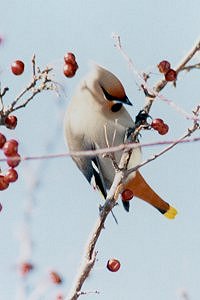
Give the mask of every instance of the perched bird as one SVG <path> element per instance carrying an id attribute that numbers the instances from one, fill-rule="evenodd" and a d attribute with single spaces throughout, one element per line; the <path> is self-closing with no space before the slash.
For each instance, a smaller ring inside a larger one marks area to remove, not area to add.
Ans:
<path id="1" fill-rule="evenodd" d="M 99 65 L 95 65 L 92 70 L 80 83 L 75 92 L 67 109 L 64 122 L 64 127 L 65 137 L 70 151 L 90 150 L 94 150 L 122 144 L 129 129 L 134 128 L 134 122 L 123 105 L 132 105 L 125 93 L 124 87 L 118 78 L 109 71 Z M 103 155 L 96 155 L 92 156 L 74 156 L 72 157 L 78 167 L 90 184 L 91 184 L 100 191 L 105 199 L 114 179 L 115 171 L 111 159 Z M 135 196 L 147 202 L 152 205 L 168 218 L 173 219 L 177 213 L 176 209 L 171 206 L 156 194 L 147 183 L 139 171 L 135 171 L 129 175 L 124 185 L 124 189 L 128 189 L 132 191 Z M 141 150 L 139 147 L 133 150 L 128 165 L 128 169 L 132 168 L 140 163 L 141 159 Z M 122 152 L 115 152 L 115 161 L 119 164 Z M 130 209 L 128 204 L 124 204 L 126 210 Z"/>

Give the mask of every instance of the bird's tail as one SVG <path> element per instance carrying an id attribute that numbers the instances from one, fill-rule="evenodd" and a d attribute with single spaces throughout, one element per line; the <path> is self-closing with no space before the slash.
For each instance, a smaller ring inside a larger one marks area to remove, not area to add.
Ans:
<path id="1" fill-rule="evenodd" d="M 136 171 L 136 175 L 125 184 L 124 188 L 132 191 L 134 195 L 135 196 L 147 202 L 153 206 L 158 210 L 166 217 L 170 219 L 174 219 L 177 213 L 177 210 L 173 207 L 171 206 L 156 194 L 143 178 L 139 171 Z"/>

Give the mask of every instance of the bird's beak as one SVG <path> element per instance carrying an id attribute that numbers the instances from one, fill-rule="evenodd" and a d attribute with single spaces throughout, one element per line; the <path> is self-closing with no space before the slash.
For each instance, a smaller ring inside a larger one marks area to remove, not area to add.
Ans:
<path id="1" fill-rule="evenodd" d="M 123 99 L 120 99 L 120 102 L 124 103 L 124 104 L 132 106 L 132 104 L 126 95 Z"/>

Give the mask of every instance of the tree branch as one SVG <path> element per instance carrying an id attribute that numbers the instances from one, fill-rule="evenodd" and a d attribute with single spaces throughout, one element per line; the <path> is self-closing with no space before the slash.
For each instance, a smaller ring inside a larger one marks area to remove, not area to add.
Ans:
<path id="1" fill-rule="evenodd" d="M 151 107 L 153 102 L 158 95 L 161 90 L 166 86 L 168 82 L 164 79 L 160 80 L 162 81 L 157 82 L 154 88 L 153 89 L 153 94 L 152 91 L 148 93 L 152 95 L 149 96 L 149 94 L 146 98 L 146 102 L 145 105 L 143 109 L 146 113 L 149 113 Z M 186 67 L 186 65 L 200 49 L 200 41 L 198 40 L 192 48 L 181 61 L 177 66 L 175 69 L 175 70 L 177 74 L 181 71 Z M 148 91 L 148 88 L 147 89 Z"/>
<path id="2" fill-rule="evenodd" d="M 188 72 L 192 70 L 193 69 L 200 69 L 200 63 L 195 63 L 197 64 L 191 64 L 193 65 L 186 66 L 181 69 L 181 71 L 187 71 Z"/>
<path id="3" fill-rule="evenodd" d="M 100 214 L 94 227 L 91 233 L 89 241 L 86 246 L 86 251 L 84 257 L 84 261 L 81 270 L 80 270 L 77 278 L 76 278 L 74 286 L 67 300 L 76 300 L 82 294 L 80 292 L 84 282 L 93 268 L 96 258 L 95 246 L 102 231 L 107 217 L 110 212 L 115 205 L 124 179 L 127 175 L 134 171 L 138 168 L 143 166 L 158 157 L 165 153 L 171 149 L 176 145 L 187 137 L 191 135 L 199 126 L 198 122 L 194 120 L 194 125 L 192 129 L 188 130 L 187 134 L 183 136 L 171 145 L 166 148 L 152 158 L 148 160 L 137 166 L 131 170 L 127 171 L 128 162 L 132 153 L 132 149 L 130 150 L 124 149 L 122 155 L 119 165 L 119 167 L 116 171 L 113 183 L 110 189 L 105 203 L 100 212 Z M 167 82 L 166 80 L 160 80 L 155 86 L 153 90 L 153 95 L 150 91 L 146 95 L 146 102 L 144 106 L 143 111 L 148 114 L 151 108 L 153 102 L 158 95 L 159 92 L 166 86 Z M 194 55 L 200 48 L 200 42 L 198 42 L 187 55 L 179 64 L 176 69 L 177 73 L 189 62 Z M 126 53 L 122 49 L 121 42 L 118 36 L 118 47 L 127 61 L 132 65 L 132 61 L 128 59 Z M 137 128 L 138 132 L 132 135 L 133 142 L 137 142 L 137 138 L 139 130 L 141 129 Z M 199 113 L 199 107 L 197 111 L 196 109 L 196 114 Z"/>
<path id="4" fill-rule="evenodd" d="M 0 102 L 1 106 L 0 115 L 0 125 L 5 125 L 5 120 L 8 115 L 13 112 L 17 110 L 25 107 L 36 95 L 45 90 L 56 90 L 57 92 L 57 83 L 52 80 L 49 76 L 49 75 L 52 70 L 52 68 L 46 67 L 44 70 L 40 71 L 40 69 L 36 67 L 35 55 L 33 55 L 32 62 L 32 72 L 33 72 L 31 81 L 27 86 L 15 99 L 11 104 L 6 107 L 4 105 L 3 101 L 3 97 L 8 90 L 8 88 L 4 88 L 3 92 L 0 91 Z M 27 98 L 25 100 L 24 97 L 28 94 Z"/>
<path id="5" fill-rule="evenodd" d="M 198 129 L 199 129 L 199 124 L 195 124 L 191 129 L 188 129 L 188 132 L 172 143 L 172 144 L 165 148 L 161 151 L 159 153 L 155 154 L 150 158 L 149 158 L 140 164 L 131 169 L 127 170 L 126 175 L 126 177 L 130 174 L 134 172 L 140 168 L 154 160 L 167 152 L 173 148 L 178 144 L 182 142 L 193 133 Z"/>
<path id="6" fill-rule="evenodd" d="M 89 241 L 86 246 L 86 252 L 84 256 L 85 257 L 81 269 L 80 269 L 73 288 L 69 295 L 66 299 L 69 300 L 76 300 L 81 294 L 80 292 L 83 284 L 91 271 L 94 265 L 96 258 L 97 252 L 95 252 L 95 247 L 99 237 L 101 233 L 104 228 L 104 224 L 107 217 L 110 212 L 115 205 L 118 197 L 118 193 L 116 193 L 123 179 L 125 170 L 124 167 L 130 154 L 125 151 L 122 155 L 122 157 L 119 165 L 120 169 L 116 173 L 113 183 L 110 189 L 108 194 L 107 199 L 104 205 L 101 209 L 100 214 L 94 227 L 90 235 Z"/>

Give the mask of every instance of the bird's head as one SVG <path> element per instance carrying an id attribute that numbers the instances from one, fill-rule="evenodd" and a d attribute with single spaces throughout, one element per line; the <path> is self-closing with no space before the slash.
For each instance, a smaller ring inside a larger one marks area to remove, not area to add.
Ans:
<path id="1" fill-rule="evenodd" d="M 95 65 L 92 71 L 87 78 L 85 82 L 87 87 L 88 87 L 92 94 L 94 95 L 95 99 L 103 105 L 107 105 L 114 112 L 120 110 L 123 104 L 132 105 L 132 104 L 127 97 L 123 86 L 119 79 L 112 73 L 104 68 L 98 65 Z"/>

